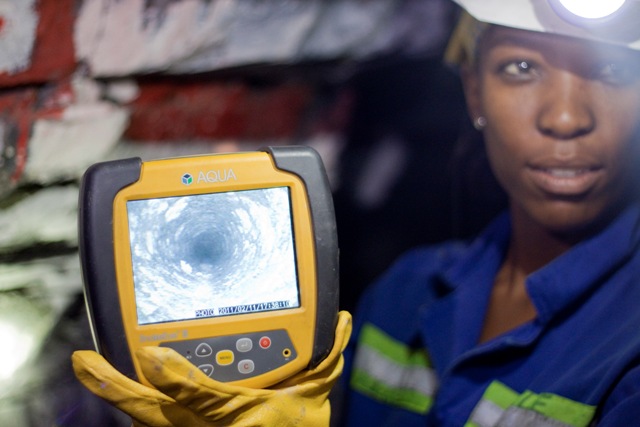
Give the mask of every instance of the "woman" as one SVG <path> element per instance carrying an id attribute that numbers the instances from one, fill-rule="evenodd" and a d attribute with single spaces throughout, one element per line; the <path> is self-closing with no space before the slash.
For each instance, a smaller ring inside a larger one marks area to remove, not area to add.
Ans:
<path id="1" fill-rule="evenodd" d="M 476 127 L 483 133 L 492 170 L 509 197 L 509 209 L 470 244 L 454 243 L 418 249 L 406 255 L 364 295 L 358 310 L 351 345 L 345 353 L 344 383 L 348 385 L 340 416 L 348 426 L 632 426 L 640 421 L 640 258 L 640 207 L 637 202 L 640 129 L 640 57 L 633 32 L 640 16 L 634 10 L 621 16 L 634 24 L 627 28 L 611 17 L 612 27 L 584 28 L 558 16 L 546 0 L 457 0 L 464 8 L 485 22 L 463 18 L 451 49 L 460 64 L 469 112 Z M 214 382 L 170 350 L 148 347 L 137 356 L 155 390 L 122 377 L 94 352 L 77 352 L 73 358 L 77 375 L 90 389 L 131 415 L 138 425 L 170 426 L 175 425 L 289 425 L 320 426 L 328 424 L 327 394 L 342 368 L 341 349 L 350 333 L 349 315 L 342 313 L 335 347 L 328 359 L 314 371 L 303 372 L 270 390 L 253 390 Z"/>
<path id="2" fill-rule="evenodd" d="M 545 21 L 556 10 L 531 0 L 487 1 L 459 0 L 462 6 L 499 26 L 479 22 L 468 16 L 462 20 L 450 52 L 460 65 L 470 117 L 483 134 L 491 169 L 509 197 L 509 211 L 494 221 L 481 236 L 468 246 L 453 243 L 415 250 L 401 259 L 363 298 L 354 324 L 354 351 L 348 350 L 345 380 L 350 382 L 345 416 L 347 425 L 404 426 L 538 426 L 637 425 L 640 421 L 640 312 L 635 301 L 640 301 L 640 231 L 638 197 L 640 158 L 640 53 L 624 42 L 608 40 L 569 21 Z M 503 13 L 495 7 L 518 9 L 518 14 Z"/>

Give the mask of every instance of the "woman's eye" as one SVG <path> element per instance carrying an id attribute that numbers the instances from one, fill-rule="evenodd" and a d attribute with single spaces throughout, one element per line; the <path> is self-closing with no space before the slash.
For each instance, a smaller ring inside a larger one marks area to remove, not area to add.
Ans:
<path id="1" fill-rule="evenodd" d="M 613 84 L 628 84 L 637 80 L 640 76 L 637 70 L 637 67 L 634 67 L 629 64 L 618 62 L 610 62 L 612 63 L 607 63 L 598 67 L 596 73 L 596 77 L 606 82 Z"/>
<path id="2" fill-rule="evenodd" d="M 513 61 L 503 65 L 500 70 L 502 74 L 510 78 L 521 80 L 525 80 L 532 77 L 536 74 L 534 65 L 529 62 L 525 61 Z"/>

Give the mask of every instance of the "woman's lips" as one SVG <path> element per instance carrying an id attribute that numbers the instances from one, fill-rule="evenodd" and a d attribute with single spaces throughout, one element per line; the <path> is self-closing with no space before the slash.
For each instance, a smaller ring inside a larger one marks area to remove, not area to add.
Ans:
<path id="1" fill-rule="evenodd" d="M 563 165 L 559 166 L 529 166 L 526 171 L 536 186 L 546 193 L 559 196 L 579 196 L 586 193 L 595 186 L 603 172 L 602 167 L 575 165 Z"/>

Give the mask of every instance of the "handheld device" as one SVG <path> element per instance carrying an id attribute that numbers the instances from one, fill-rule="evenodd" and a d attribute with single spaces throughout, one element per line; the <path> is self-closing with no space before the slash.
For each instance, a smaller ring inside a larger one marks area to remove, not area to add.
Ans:
<path id="1" fill-rule="evenodd" d="M 214 379 L 258 388 L 267 387 L 307 367 L 316 366 L 332 348 L 338 308 L 338 250 L 334 212 L 328 181 L 319 155 L 309 147 L 269 147 L 264 151 L 177 158 L 143 162 L 137 158 L 98 163 L 89 168 L 82 179 L 79 203 L 79 244 L 85 295 L 96 349 L 120 371 L 145 383 L 133 353 L 142 346 L 164 346 L 173 348 Z"/>

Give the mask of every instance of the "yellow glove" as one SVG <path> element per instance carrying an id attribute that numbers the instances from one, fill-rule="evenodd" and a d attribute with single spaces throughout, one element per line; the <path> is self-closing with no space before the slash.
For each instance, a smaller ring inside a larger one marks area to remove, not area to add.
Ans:
<path id="1" fill-rule="evenodd" d="M 88 389 L 132 417 L 135 426 L 161 427 L 248 426 L 328 426 L 330 417 L 328 394 L 341 373 L 343 366 L 342 353 L 351 335 L 351 315 L 343 310 L 339 315 L 334 345 L 330 353 L 316 368 L 303 371 L 268 389 L 255 389 L 230 385 L 213 380 L 172 349 L 159 347 L 143 347 L 136 354 L 145 377 L 157 390 L 134 381 L 115 370 L 104 358 L 94 351 L 77 351 L 72 355 L 73 367 L 77 377 Z"/>

